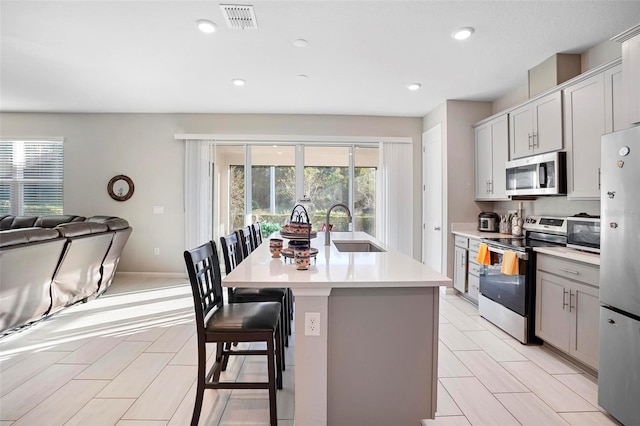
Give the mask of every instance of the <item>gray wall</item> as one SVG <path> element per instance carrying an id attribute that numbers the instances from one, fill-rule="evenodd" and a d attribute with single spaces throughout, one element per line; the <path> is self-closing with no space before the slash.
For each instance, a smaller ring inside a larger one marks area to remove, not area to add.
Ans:
<path id="1" fill-rule="evenodd" d="M 1 113 L 0 118 L 0 137 L 61 137 L 65 138 L 64 193 L 64 213 L 88 216 L 102 214 L 124 217 L 135 229 L 124 251 L 119 272 L 183 273 L 183 254 L 184 246 L 184 144 L 173 137 L 178 133 L 258 134 L 412 137 L 415 145 L 414 152 L 420 153 L 422 118 L 315 115 L 187 114 L 107 114 Z M 119 174 L 129 175 L 135 183 L 135 194 L 127 202 L 116 202 L 108 196 L 106 186 L 110 178 Z M 414 207 L 414 235 L 420 235 L 420 173 L 416 172 L 414 178 L 414 194 L 418 194 Z M 414 256 L 419 259 L 421 242 L 418 237 L 414 242 Z M 164 206 L 164 215 L 153 215 L 153 206 Z M 420 155 L 414 155 L 414 170 L 420 170 Z M 153 248 L 160 248 L 160 256 L 153 255 Z"/>

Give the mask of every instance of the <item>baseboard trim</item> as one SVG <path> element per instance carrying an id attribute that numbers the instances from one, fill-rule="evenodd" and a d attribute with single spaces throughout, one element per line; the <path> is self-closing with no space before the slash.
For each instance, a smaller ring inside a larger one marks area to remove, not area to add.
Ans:
<path id="1" fill-rule="evenodd" d="M 188 275 L 185 273 L 158 272 L 116 272 L 116 277 L 141 278 L 188 278 Z"/>

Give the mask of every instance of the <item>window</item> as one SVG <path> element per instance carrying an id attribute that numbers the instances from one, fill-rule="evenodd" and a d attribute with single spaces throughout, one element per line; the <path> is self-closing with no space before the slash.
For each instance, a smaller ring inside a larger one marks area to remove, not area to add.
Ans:
<path id="1" fill-rule="evenodd" d="M 265 235 L 279 229 L 289 217 L 297 199 L 305 195 L 311 199 L 315 208 L 315 215 L 310 220 L 319 229 L 325 221 L 326 212 L 333 203 L 341 202 L 349 206 L 353 216 L 353 230 L 376 235 L 376 187 L 379 163 L 379 148 L 375 146 L 357 146 L 265 145 L 228 146 L 218 145 L 216 149 L 216 163 L 220 180 L 215 226 L 219 231 L 216 237 L 232 230 L 240 228 L 251 222 L 261 221 Z M 333 231 L 346 231 L 350 229 L 346 212 L 338 208 L 332 215 Z M 245 164 L 250 164 L 251 173 L 245 173 Z"/>
<path id="2" fill-rule="evenodd" d="M 23 215 L 51 215 L 63 213 L 63 141 L 0 141 L 0 214 Z"/>

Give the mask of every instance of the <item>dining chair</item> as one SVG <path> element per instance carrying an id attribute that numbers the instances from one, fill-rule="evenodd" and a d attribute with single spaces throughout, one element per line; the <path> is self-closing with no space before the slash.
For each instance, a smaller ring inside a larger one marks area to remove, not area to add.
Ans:
<path id="1" fill-rule="evenodd" d="M 256 247 L 253 238 L 251 230 L 251 226 L 247 226 L 236 231 L 238 236 L 238 240 L 240 244 L 242 252 L 242 257 L 243 259 L 249 256 L 253 251 Z"/>
<path id="2" fill-rule="evenodd" d="M 263 236 L 261 228 L 261 225 L 259 221 L 257 221 L 251 225 L 251 229 L 254 242 L 254 247 L 256 248 L 263 243 Z"/>
<path id="3" fill-rule="evenodd" d="M 276 301 L 282 304 L 281 320 L 283 331 L 282 336 L 284 345 L 288 348 L 289 342 L 289 336 L 291 333 L 291 317 L 289 313 L 289 291 L 285 288 L 253 288 L 227 287 L 228 303 L 262 302 L 260 301 Z M 220 243 L 222 250 L 225 267 L 225 273 L 229 274 L 244 258 L 241 253 L 243 244 L 238 237 L 239 232 L 236 232 L 220 237 Z"/>
<path id="4" fill-rule="evenodd" d="M 185 251 L 184 256 L 193 295 L 197 334 L 198 358 L 196 397 L 190 426 L 198 426 L 205 389 L 267 389 L 269 394 L 270 422 L 272 426 L 277 425 L 276 389 L 282 389 L 282 359 L 283 353 L 280 318 L 281 305 L 277 302 L 241 303 L 225 305 L 222 295 L 221 275 L 219 261 L 215 243 L 211 241 L 194 249 Z M 267 356 L 268 378 L 267 382 L 256 382 L 220 381 L 221 371 L 225 372 L 230 356 L 253 356 L 260 355 Z M 251 349 L 252 345 L 247 349 L 231 349 L 230 342 L 262 342 L 266 344 L 266 349 Z M 207 356 L 206 347 L 208 343 L 216 343 L 215 360 L 211 369 L 207 372 Z"/>

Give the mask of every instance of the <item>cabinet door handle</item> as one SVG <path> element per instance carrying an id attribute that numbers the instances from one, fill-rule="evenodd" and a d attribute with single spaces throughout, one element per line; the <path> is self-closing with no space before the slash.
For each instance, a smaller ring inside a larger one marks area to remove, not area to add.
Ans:
<path id="1" fill-rule="evenodd" d="M 493 183 L 490 179 L 489 181 L 489 193 L 492 194 L 493 194 Z"/>
<path id="2" fill-rule="evenodd" d="M 530 151 L 533 147 L 533 141 L 532 143 L 533 136 L 530 132 L 528 135 L 528 148 Z"/>
<path id="3" fill-rule="evenodd" d="M 572 274 L 576 275 L 580 275 L 581 274 L 577 271 L 572 270 L 564 268 L 559 268 L 561 271 Z"/>
<path id="4" fill-rule="evenodd" d="M 435 231 L 440 231 L 441 229 L 441 227 L 437 226 L 435 227 L 434 228 Z"/>
<path id="5" fill-rule="evenodd" d="M 536 132 L 533 132 L 533 147 L 536 148 L 536 147 L 539 148 L 539 141 L 538 136 Z"/>
<path id="6" fill-rule="evenodd" d="M 563 289 L 563 305 L 562 309 L 564 310 L 566 305 L 567 306 L 569 305 L 566 302 L 566 294 L 568 293 L 566 289 Z"/>
<path id="7" fill-rule="evenodd" d="M 569 294 L 570 298 L 569 305 L 569 312 L 576 309 L 575 305 L 572 305 L 572 300 L 574 295 L 573 291 L 570 291 Z M 575 295 L 576 297 L 577 300 L 577 291 Z"/>
<path id="8" fill-rule="evenodd" d="M 466 254 L 464 255 L 462 255 L 461 258 L 461 267 L 464 267 L 465 265 L 466 258 Z"/>
<path id="9" fill-rule="evenodd" d="M 599 166 L 597 170 L 598 176 L 598 188 L 600 191 L 601 187 L 601 169 Z"/>

